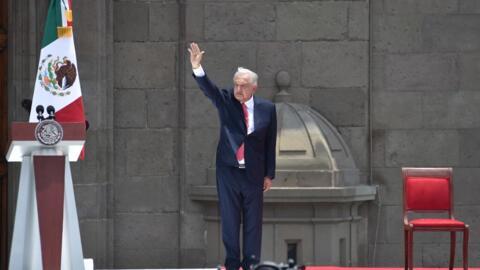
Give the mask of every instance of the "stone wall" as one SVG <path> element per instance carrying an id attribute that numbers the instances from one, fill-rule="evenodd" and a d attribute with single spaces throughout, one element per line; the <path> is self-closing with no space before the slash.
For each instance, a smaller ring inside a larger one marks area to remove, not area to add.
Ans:
<path id="1" fill-rule="evenodd" d="M 94 258 L 98 268 L 156 268 L 205 266 L 206 241 L 202 207 L 187 196 L 191 186 L 205 184 L 207 180 L 207 168 L 213 165 L 218 123 L 215 109 L 197 88 L 192 78 L 186 50 L 187 43 L 196 40 L 206 52 L 204 66 L 210 77 L 221 86 L 230 87 L 232 74 L 239 65 L 259 72 L 259 95 L 272 99 L 277 90 L 273 76 L 280 70 L 288 71 L 292 79 L 290 90 L 295 102 L 310 105 L 331 121 L 345 138 L 363 175 L 362 184 L 374 183 L 380 186 L 380 199 L 360 210 L 369 214 L 369 258 L 362 261 L 365 265 L 402 266 L 401 189 L 400 166 L 454 166 L 457 216 L 471 224 L 471 264 L 479 265 L 478 218 L 479 206 L 474 193 L 480 188 L 476 177 L 480 172 L 479 110 L 480 6 L 476 0 L 355 0 L 348 1 L 218 0 L 134 0 L 74 1 L 74 26 L 80 75 L 87 116 L 91 124 L 86 147 L 86 160 L 73 165 L 75 188 L 85 256 Z M 48 0 L 10 0 L 10 18 L 9 103 L 11 120 L 26 120 L 27 116 L 19 106 L 21 99 L 31 97 Z M 418 236 L 415 254 L 417 264 L 427 266 L 444 265 L 449 238 L 445 235 Z M 10 167 L 12 215 L 15 200 L 18 165 Z"/>
<path id="2" fill-rule="evenodd" d="M 439 1 L 431 0 L 415 1 L 373 0 L 371 10 L 372 23 L 371 62 L 372 81 L 373 165 L 373 179 L 380 187 L 380 196 L 378 204 L 372 205 L 371 222 L 379 225 L 378 236 L 375 232 L 376 227 L 371 226 L 370 249 L 372 265 L 387 266 L 397 266 L 403 264 L 403 249 L 402 222 L 402 184 L 400 166 L 454 166 L 455 206 L 456 217 L 471 225 L 470 244 L 470 265 L 479 265 L 479 223 L 478 214 L 480 210 L 475 190 L 480 188 L 477 178 L 480 172 L 479 140 L 480 122 L 478 117 L 480 96 L 480 64 L 480 6 L 478 1 L 450 0 Z M 431 267 L 446 267 L 448 263 L 449 237 L 447 233 L 426 233 L 415 238 L 414 263 Z M 461 262 L 461 233 L 457 239 L 457 263 Z"/>
<path id="3" fill-rule="evenodd" d="M 177 144 L 182 142 L 181 135 L 178 131 L 177 101 L 178 95 L 177 75 L 178 6 L 175 1 L 113 1 L 114 63 L 113 67 L 114 87 L 114 201 L 114 265 L 118 268 L 136 268 L 175 267 L 179 265 L 179 236 L 180 232 L 179 213 L 179 169 Z"/>

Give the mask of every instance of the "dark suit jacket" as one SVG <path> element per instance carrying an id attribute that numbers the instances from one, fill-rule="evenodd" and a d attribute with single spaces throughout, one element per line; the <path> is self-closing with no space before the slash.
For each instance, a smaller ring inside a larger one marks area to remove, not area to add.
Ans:
<path id="1" fill-rule="evenodd" d="M 262 185 L 264 177 L 269 176 L 272 180 L 275 176 L 275 156 L 277 125 L 276 120 L 276 112 L 275 105 L 270 101 L 254 96 L 254 130 L 251 134 L 247 135 L 247 129 L 241 104 L 233 95 L 233 89 L 219 89 L 206 75 L 202 77 L 197 77 L 193 75 L 203 93 L 210 99 L 217 108 L 220 120 L 220 136 L 217 149 L 216 162 L 217 170 L 223 166 L 239 166 L 236 156 L 236 152 L 240 145 L 245 141 L 245 166 L 249 180 Z"/>

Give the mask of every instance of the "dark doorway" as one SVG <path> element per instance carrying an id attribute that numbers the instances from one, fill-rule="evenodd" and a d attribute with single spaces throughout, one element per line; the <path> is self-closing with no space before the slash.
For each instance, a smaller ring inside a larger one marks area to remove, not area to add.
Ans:
<path id="1" fill-rule="evenodd" d="M 8 0 L 0 0 L 0 269 L 5 270 L 7 269 L 8 254 L 8 209 L 7 204 L 8 200 L 7 185 L 7 164 L 5 159 L 5 155 L 7 150 L 8 136 L 8 124 L 7 91 L 7 61 L 8 57 L 7 52 L 7 33 L 8 19 L 7 15 L 8 5 Z"/>

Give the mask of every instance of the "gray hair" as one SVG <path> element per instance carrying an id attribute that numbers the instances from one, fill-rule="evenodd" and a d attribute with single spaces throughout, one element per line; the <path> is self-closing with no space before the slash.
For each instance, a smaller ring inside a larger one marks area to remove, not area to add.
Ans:
<path id="1" fill-rule="evenodd" d="M 248 69 L 242 67 L 238 67 L 237 71 L 236 72 L 233 77 L 235 79 L 237 76 L 242 75 L 248 75 L 250 79 L 250 83 L 254 85 L 257 85 L 258 77 L 258 75 L 254 72 Z"/>

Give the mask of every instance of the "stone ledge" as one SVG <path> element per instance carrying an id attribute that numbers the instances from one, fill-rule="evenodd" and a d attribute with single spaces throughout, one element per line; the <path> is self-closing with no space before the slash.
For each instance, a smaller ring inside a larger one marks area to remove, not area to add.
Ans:
<path id="1" fill-rule="evenodd" d="M 262 221 L 264 225 L 265 224 L 296 224 L 294 225 L 303 224 L 323 224 L 340 223 L 356 221 L 361 221 L 364 217 L 356 216 L 351 216 L 349 217 L 327 218 L 275 218 L 263 217 Z M 216 216 L 205 216 L 205 221 L 212 221 L 216 222 L 220 221 L 220 217 Z"/>
<path id="2" fill-rule="evenodd" d="M 303 203 L 308 202 L 317 202 L 321 203 L 325 202 L 334 203 L 355 202 L 368 201 L 374 200 L 377 193 L 377 186 L 358 185 L 360 186 L 336 187 L 274 187 L 264 196 L 264 202 L 268 203 L 283 202 L 299 202 Z M 210 185 L 201 185 L 199 186 L 192 186 L 189 192 L 190 199 L 197 201 L 214 202 L 218 201 L 216 186 Z"/>

